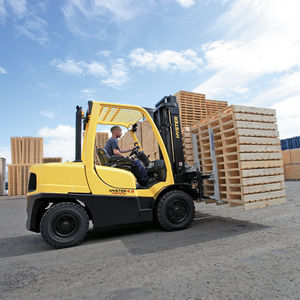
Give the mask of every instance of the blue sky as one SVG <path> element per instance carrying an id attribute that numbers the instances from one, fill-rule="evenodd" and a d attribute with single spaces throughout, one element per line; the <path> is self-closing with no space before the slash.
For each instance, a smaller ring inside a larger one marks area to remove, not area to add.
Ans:
<path id="1" fill-rule="evenodd" d="M 226 100 L 231 104 L 240 104 L 276 108 L 281 138 L 300 135 L 300 19 L 298 15 L 300 10 L 300 0 L 151 0 L 147 1 L 129 0 L 71 0 L 0 0 L 0 98 L 2 109 L 2 127 L 0 133 L 0 155 L 10 161 L 10 136 L 44 136 L 44 156 L 62 156 L 66 161 L 74 158 L 74 129 L 76 105 L 82 105 L 85 110 L 88 100 L 100 100 L 140 105 L 151 107 L 164 96 L 183 90 L 205 93 L 208 99 Z"/>

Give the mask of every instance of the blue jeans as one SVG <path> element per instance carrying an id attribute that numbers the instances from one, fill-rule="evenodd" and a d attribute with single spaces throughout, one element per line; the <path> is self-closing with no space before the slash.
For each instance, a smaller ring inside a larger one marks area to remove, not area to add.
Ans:
<path id="1" fill-rule="evenodd" d="M 139 160 L 134 160 L 132 163 L 132 172 L 135 176 L 136 177 L 139 184 L 141 185 L 145 185 L 147 182 L 149 178 L 147 170 L 145 168 Z"/>

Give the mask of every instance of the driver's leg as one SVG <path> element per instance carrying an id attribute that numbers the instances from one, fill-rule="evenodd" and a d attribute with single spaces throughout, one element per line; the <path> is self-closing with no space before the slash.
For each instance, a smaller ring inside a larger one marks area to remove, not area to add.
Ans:
<path id="1" fill-rule="evenodd" d="M 135 176 L 136 177 L 139 184 L 142 185 L 146 185 L 149 179 L 148 173 L 147 171 L 141 163 L 140 161 L 136 160 L 134 160 L 132 164 L 132 172 Z"/>

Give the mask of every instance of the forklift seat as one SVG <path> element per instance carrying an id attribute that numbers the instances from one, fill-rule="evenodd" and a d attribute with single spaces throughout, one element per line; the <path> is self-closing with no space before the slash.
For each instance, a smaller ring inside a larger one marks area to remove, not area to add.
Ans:
<path id="1" fill-rule="evenodd" d="M 107 152 L 105 148 L 98 148 L 96 151 L 101 164 L 101 165 L 105 166 L 108 165 L 109 161 L 110 161 L 110 157 Z"/>
<path id="2" fill-rule="evenodd" d="M 126 157 L 116 155 L 110 156 L 107 152 L 105 148 L 98 148 L 96 151 L 97 154 L 100 161 L 101 165 L 106 166 L 114 167 L 126 170 L 131 172 L 132 170 L 132 160 Z"/>

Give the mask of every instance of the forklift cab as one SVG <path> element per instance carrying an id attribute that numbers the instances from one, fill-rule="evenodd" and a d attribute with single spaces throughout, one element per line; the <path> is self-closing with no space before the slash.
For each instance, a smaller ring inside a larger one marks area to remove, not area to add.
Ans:
<path id="1" fill-rule="evenodd" d="M 140 189 L 147 190 L 148 186 L 142 187 L 136 183 L 136 178 L 130 171 L 130 161 L 124 157 L 119 159 L 115 157 L 109 158 L 103 149 L 98 149 L 97 152 L 101 165 L 95 165 L 93 156 L 94 154 L 94 146 L 96 131 L 98 125 L 108 125 L 112 126 L 116 125 L 125 127 L 130 133 L 133 139 L 135 148 L 129 155 L 141 161 L 147 169 L 150 177 L 154 179 L 149 187 L 152 189 L 151 195 L 156 192 L 155 185 L 160 190 L 163 186 L 173 184 L 174 182 L 173 173 L 168 154 L 161 136 L 152 118 L 146 109 L 137 106 L 129 105 L 90 101 L 88 104 L 88 109 L 84 117 L 81 107 L 77 107 L 77 114 L 79 120 L 83 118 L 83 124 L 85 132 L 81 156 L 79 149 L 81 149 L 81 129 L 80 127 L 82 122 L 78 122 L 77 134 L 80 138 L 76 139 L 76 150 L 78 148 L 78 152 L 76 151 L 76 161 L 82 161 L 86 168 L 86 172 L 88 181 L 93 194 L 102 194 L 105 189 L 109 190 L 113 188 L 130 190 L 133 195 Z M 150 162 L 147 156 L 143 151 L 140 142 L 137 138 L 136 133 L 137 123 L 142 120 L 147 120 L 150 124 L 160 149 L 161 159 Z"/>

